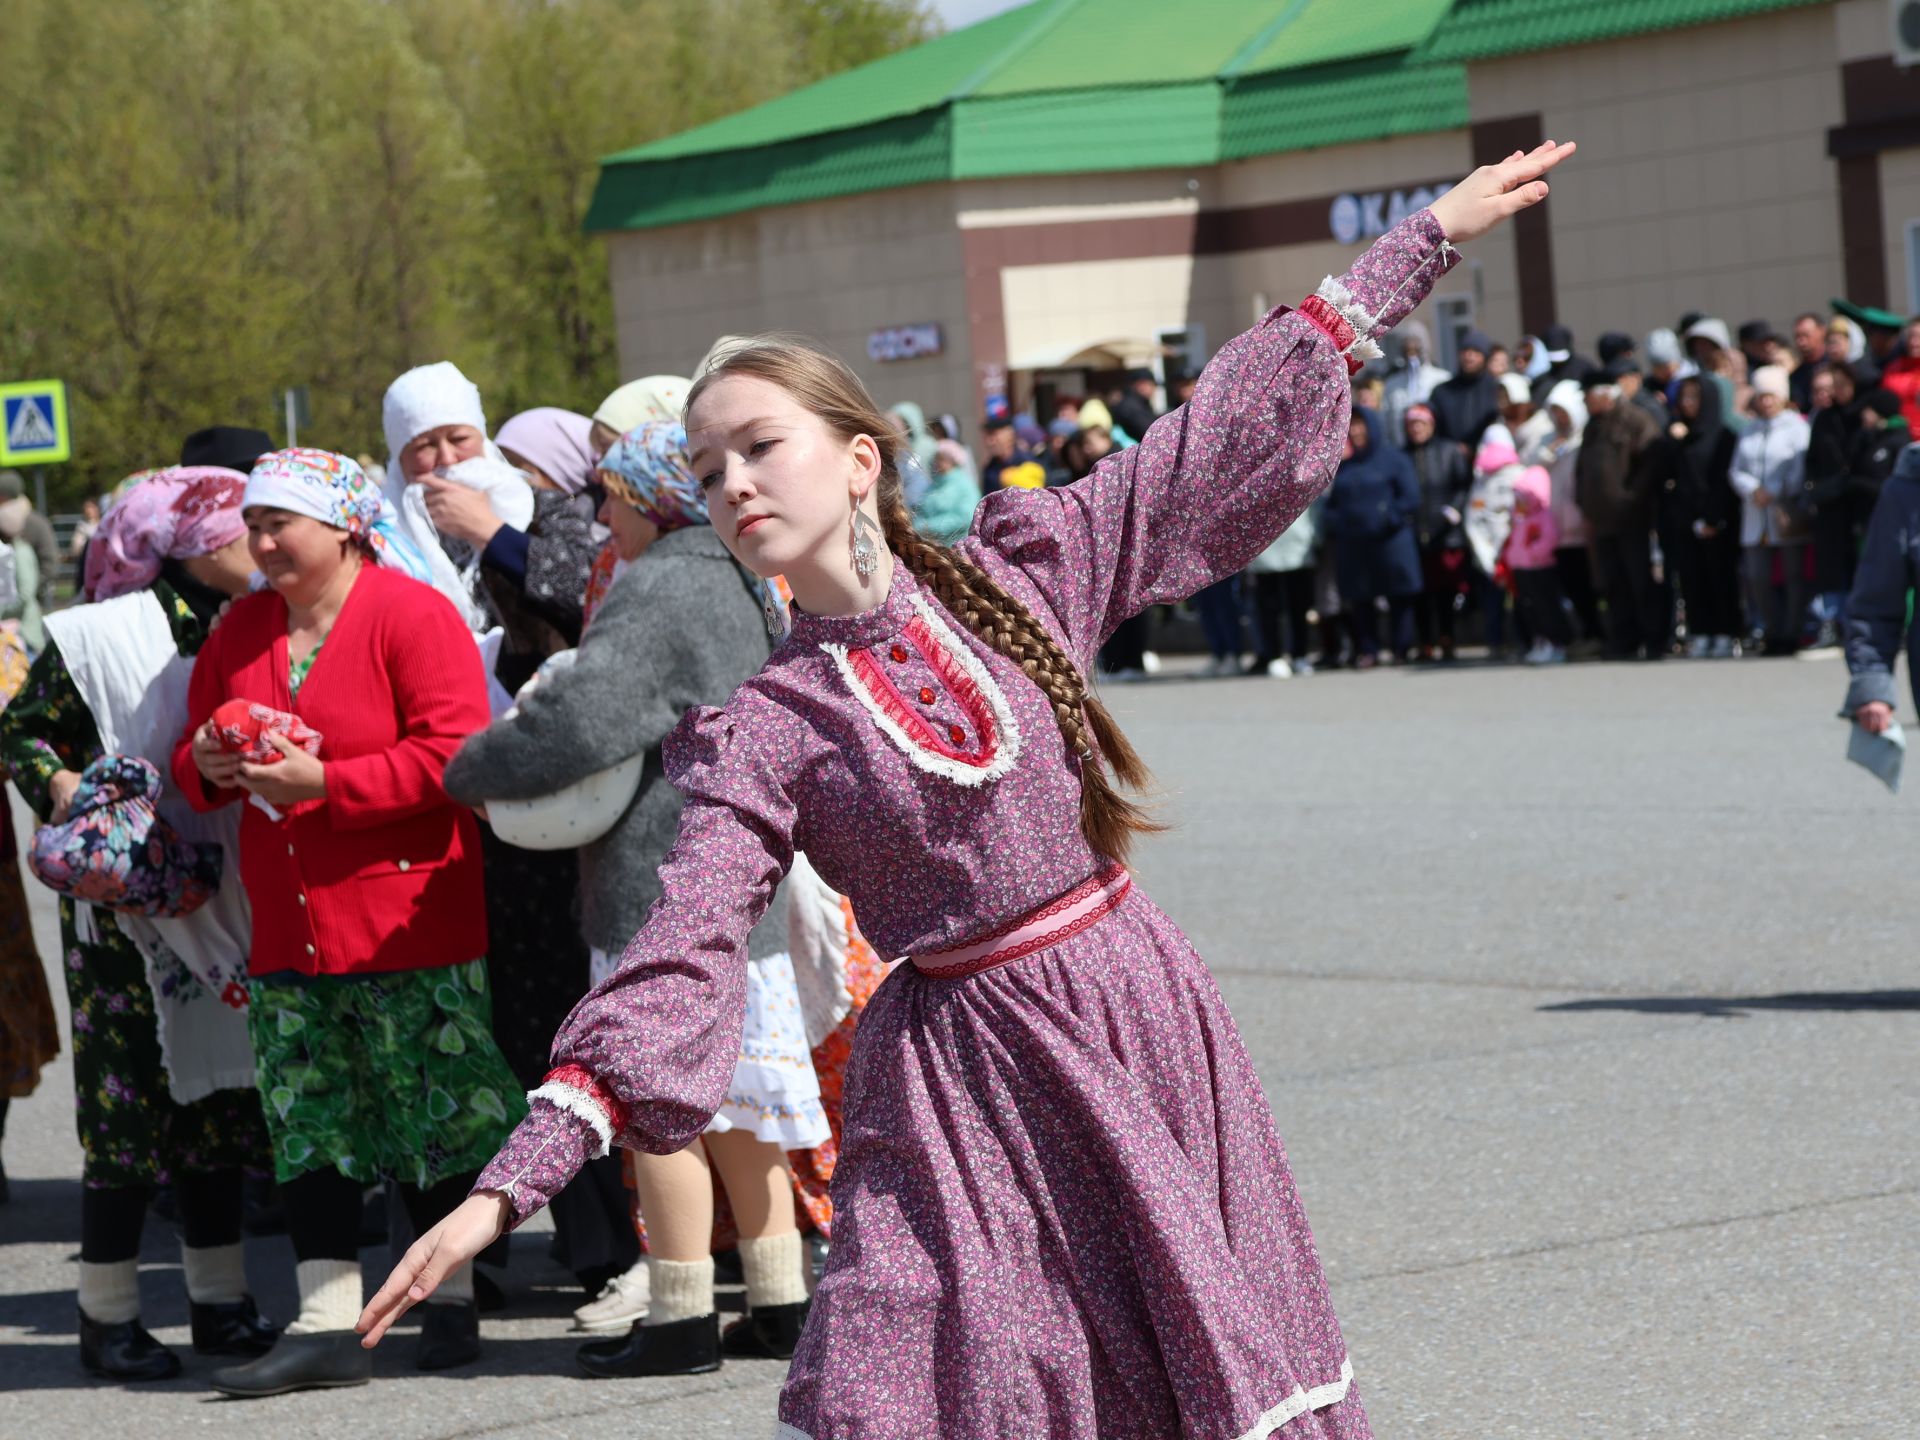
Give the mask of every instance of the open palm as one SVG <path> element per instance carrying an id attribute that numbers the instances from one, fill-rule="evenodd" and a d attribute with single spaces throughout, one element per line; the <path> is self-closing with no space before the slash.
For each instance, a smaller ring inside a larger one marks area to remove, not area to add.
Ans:
<path id="1" fill-rule="evenodd" d="M 1479 238 L 1519 212 L 1545 199 L 1550 191 L 1542 177 L 1575 152 L 1575 143 L 1558 144 L 1548 139 L 1530 152 L 1517 151 L 1502 162 L 1478 168 L 1432 204 L 1431 210 L 1451 241 L 1461 243 Z"/>

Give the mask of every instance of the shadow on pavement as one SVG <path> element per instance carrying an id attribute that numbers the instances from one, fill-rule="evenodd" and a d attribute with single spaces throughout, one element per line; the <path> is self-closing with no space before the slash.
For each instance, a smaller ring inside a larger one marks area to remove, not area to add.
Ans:
<path id="1" fill-rule="evenodd" d="M 1773 995 L 1738 997 L 1690 996 L 1611 997 L 1565 1002 L 1538 1007 L 1541 1012 L 1616 1011 L 1650 1014 L 1695 1014 L 1712 1018 L 1738 1018 L 1755 1010 L 1848 1012 L 1865 1011 L 1920 1011 L 1920 990 L 1886 990 L 1857 992 L 1791 992 Z"/>

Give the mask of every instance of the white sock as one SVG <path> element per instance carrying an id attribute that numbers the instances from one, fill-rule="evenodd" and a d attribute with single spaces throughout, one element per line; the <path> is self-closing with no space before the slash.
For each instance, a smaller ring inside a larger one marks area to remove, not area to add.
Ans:
<path id="1" fill-rule="evenodd" d="M 802 1302 L 808 1298 L 804 1244 L 796 1230 L 765 1238 L 741 1238 L 739 1246 L 749 1311 Z"/>
<path id="2" fill-rule="evenodd" d="M 648 1326 L 662 1325 L 714 1313 L 714 1267 L 711 1257 L 693 1262 L 675 1262 L 649 1257 L 650 1303 L 648 1313 L 643 1323 Z"/>
<path id="3" fill-rule="evenodd" d="M 184 1278 L 190 1299 L 195 1304 L 231 1304 L 241 1301 L 247 1293 L 244 1265 L 244 1245 L 236 1242 L 229 1245 L 199 1248 L 182 1245 Z"/>
<path id="4" fill-rule="evenodd" d="M 79 1309 L 96 1324 L 118 1324 L 137 1319 L 139 1314 L 138 1263 L 134 1258 L 122 1261 L 102 1263 L 81 1262 L 78 1289 Z"/>
<path id="5" fill-rule="evenodd" d="M 358 1261 L 320 1259 L 297 1262 L 296 1271 L 300 1302 L 299 1316 L 285 1330 L 288 1335 L 304 1335 L 351 1330 L 358 1319 L 363 1303 L 361 1270 Z"/>
<path id="6" fill-rule="evenodd" d="M 450 1304 L 471 1304 L 474 1299 L 474 1274 L 471 1262 L 467 1262 L 443 1279 L 427 1303 Z"/>

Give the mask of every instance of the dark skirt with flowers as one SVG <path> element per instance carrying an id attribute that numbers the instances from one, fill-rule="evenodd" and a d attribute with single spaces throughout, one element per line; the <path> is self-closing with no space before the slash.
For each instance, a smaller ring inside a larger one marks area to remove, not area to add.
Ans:
<path id="1" fill-rule="evenodd" d="M 252 1089 L 225 1089 L 185 1106 L 172 1100 L 162 1059 L 156 1014 L 143 956 L 107 911 L 95 909 L 90 940 L 79 940 L 73 903 L 63 897 L 60 908 L 64 976 L 71 1009 L 78 1134 L 84 1154 L 84 1184 L 99 1188 L 164 1185 L 177 1174 L 240 1169 L 264 1170 L 268 1162 L 267 1136 L 258 1094 Z"/>

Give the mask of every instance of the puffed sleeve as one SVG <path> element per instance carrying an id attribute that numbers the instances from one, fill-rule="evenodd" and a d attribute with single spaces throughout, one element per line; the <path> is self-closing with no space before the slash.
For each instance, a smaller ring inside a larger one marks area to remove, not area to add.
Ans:
<path id="1" fill-rule="evenodd" d="M 659 872 L 663 890 L 615 973 L 578 1003 L 555 1040 L 552 1074 L 530 1095 L 531 1111 L 475 1186 L 507 1194 L 516 1226 L 551 1198 L 588 1158 L 614 1145 L 661 1154 L 676 1152 L 701 1133 L 723 1100 L 739 1056 L 745 997 L 746 940 L 792 862 L 795 815 L 779 773 L 778 748 L 765 737 L 748 737 L 741 712 L 705 707 L 690 711 L 662 746 L 667 779 L 685 796 L 678 836 Z"/>
<path id="2" fill-rule="evenodd" d="M 1326 281 L 1312 311 L 1280 309 L 1228 344 L 1206 365 L 1191 400 L 1155 422 L 1138 445 L 1108 456 L 1082 481 L 1054 489 L 997 492 L 982 502 L 963 550 L 991 572 L 1010 565 L 1024 572 L 1059 619 L 1075 657 L 1084 664 L 1120 623 L 1151 605 L 1185 597 L 1243 568 L 1327 488 L 1340 457 L 1351 409 L 1346 352 L 1372 353 L 1371 340 L 1411 311 L 1458 257 L 1430 210 L 1421 210 L 1377 241 L 1342 279 Z"/>

